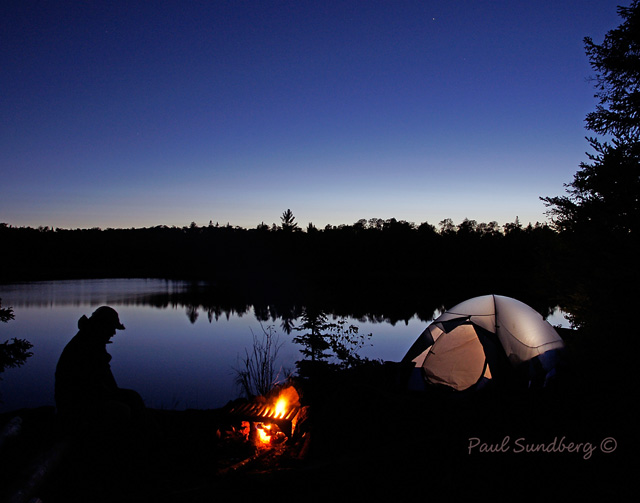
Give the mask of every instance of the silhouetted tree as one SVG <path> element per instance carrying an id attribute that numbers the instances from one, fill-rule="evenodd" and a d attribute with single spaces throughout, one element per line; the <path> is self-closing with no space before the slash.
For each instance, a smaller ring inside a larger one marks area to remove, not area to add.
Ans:
<path id="1" fill-rule="evenodd" d="M 439 222 L 440 233 L 443 234 L 451 234 L 455 233 L 455 231 L 456 227 L 451 218 L 446 218 Z"/>
<path id="2" fill-rule="evenodd" d="M 11 320 L 15 319 L 15 317 L 13 313 L 13 309 L 11 307 L 7 308 L 2 308 L 2 302 L 0 298 L 0 322 L 6 323 Z"/>
<path id="3" fill-rule="evenodd" d="M 302 318 L 302 324 L 294 329 L 301 331 L 306 331 L 302 335 L 294 337 L 293 342 L 297 343 L 302 345 L 301 353 L 312 361 L 317 361 L 326 360 L 330 355 L 326 352 L 330 347 L 329 343 L 324 333 L 330 326 L 326 316 L 323 312 L 310 309 L 305 309 Z"/>
<path id="4" fill-rule="evenodd" d="M 476 233 L 477 227 L 477 223 L 475 220 L 471 220 L 466 217 L 457 227 L 457 232 L 462 235 L 467 234 L 472 234 Z"/>
<path id="5" fill-rule="evenodd" d="M 384 224 L 384 220 L 383 220 L 379 218 L 373 218 L 368 220 L 368 225 L 370 229 L 381 230 Z"/>
<path id="6" fill-rule="evenodd" d="M 601 310 L 608 310 L 607 319 L 615 318 L 612 312 L 617 311 L 623 315 L 635 308 L 634 295 L 619 295 L 621 284 L 635 284 L 638 280 L 637 256 L 640 251 L 638 234 L 640 222 L 640 6 L 637 0 L 632 0 L 630 7 L 619 7 L 618 12 L 623 20 L 620 26 L 607 33 L 602 44 L 595 44 L 591 38 L 585 38 L 585 49 L 595 74 L 594 80 L 598 102 L 594 111 L 588 114 L 585 120 L 587 129 L 606 137 L 606 142 L 593 137 L 587 139 L 594 152 L 588 154 L 589 162 L 582 162 L 572 182 L 566 185 L 567 195 L 543 198 L 556 229 L 562 231 L 571 245 L 573 252 L 569 280 L 572 285 L 567 305 L 578 325 L 596 325 L 602 322 Z"/>
<path id="7" fill-rule="evenodd" d="M 28 351 L 33 347 L 31 343 L 23 339 L 14 338 L 10 341 L 8 340 L 0 345 L 0 375 L 5 369 L 18 367 L 23 365 L 28 357 L 32 356 L 33 352 Z M 13 308 L 2 308 L 1 298 L 0 300 L 0 322 L 6 323 L 14 318 Z"/>
<path id="8" fill-rule="evenodd" d="M 488 223 L 482 223 L 478 224 L 477 230 L 484 236 L 496 236 L 500 235 L 500 226 L 496 221 L 492 221 Z"/>
<path id="9" fill-rule="evenodd" d="M 416 312 L 443 300 L 441 289 L 437 294 L 425 285 L 437 284 L 458 285 L 457 279 L 463 279 L 465 285 L 481 284 L 483 294 L 488 290 L 506 292 L 505 287 L 526 284 L 523 280 L 534 269 L 547 271 L 556 276 L 555 264 L 561 265 L 557 256 L 532 253 L 544 246 L 555 253 L 560 248 L 548 245 L 559 238 L 555 229 L 549 235 L 522 233 L 521 239 L 512 234 L 508 240 L 497 223 L 478 224 L 468 219 L 457 226 L 450 218 L 442 221 L 440 231 L 426 221 L 419 226 L 403 220 L 374 218 L 352 224 L 317 228 L 310 224 L 306 231 L 284 232 L 274 224 L 273 228 L 263 225 L 251 229 L 222 225 L 168 227 L 164 226 L 137 229 L 41 230 L 0 225 L 0 253 L 0 280 L 7 282 L 28 280 L 118 277 L 149 277 L 204 281 L 215 286 L 215 298 L 227 297 L 249 304 L 275 298 L 303 305 L 328 303 L 333 310 L 337 305 L 354 306 L 364 314 L 373 309 L 392 313 L 396 319 L 408 319 Z M 542 267 L 538 263 L 543 260 L 552 262 L 553 267 Z M 207 316 L 213 318 L 219 312 L 205 309 Z M 285 212 L 287 222 L 291 223 L 293 215 Z M 506 261 L 512 264 L 507 271 L 503 265 Z"/>
<path id="10" fill-rule="evenodd" d="M 596 73 L 594 78 L 598 103 L 595 111 L 588 114 L 585 121 L 587 129 L 611 138 L 610 142 L 602 142 L 594 137 L 587 140 L 596 153 L 588 154 L 590 163 L 582 163 L 572 182 L 567 185 L 567 196 L 543 198 L 558 229 L 576 232 L 638 234 L 640 221 L 640 8 L 638 1 L 634 0 L 629 7 L 619 7 L 618 12 L 624 21 L 619 27 L 608 32 L 602 44 L 595 44 L 591 38 L 585 38 L 585 50 Z"/>
<path id="11" fill-rule="evenodd" d="M 360 219 L 353 225 L 354 229 L 358 231 L 362 231 L 366 229 L 367 225 L 367 220 L 365 219 Z"/>
<path id="12" fill-rule="evenodd" d="M 426 236 L 434 236 L 436 233 L 436 229 L 434 225 L 430 224 L 427 222 L 423 222 L 418 226 L 418 230 L 421 235 Z"/>
<path id="13" fill-rule="evenodd" d="M 517 215 L 515 221 L 510 223 L 506 223 L 504 226 L 504 233 L 508 235 L 509 234 L 516 233 L 522 230 L 522 224 L 521 224 L 518 216 Z"/>
<path id="14" fill-rule="evenodd" d="M 597 133 L 611 136 L 627 143 L 637 142 L 640 138 L 640 83 L 639 79 L 640 45 L 640 11 L 638 0 L 632 0 L 630 7 L 618 7 L 618 12 L 624 21 L 620 26 L 607 33 L 602 44 L 595 44 L 589 36 L 585 38 L 586 52 L 590 59 L 590 63 L 596 74 L 594 78 L 597 92 L 594 96 L 599 99 L 596 110 L 586 115 L 587 128 Z"/>
<path id="15" fill-rule="evenodd" d="M 300 375 L 304 377 L 316 374 L 319 369 L 345 369 L 367 361 L 359 356 L 358 352 L 372 334 L 361 335 L 357 326 L 348 324 L 345 318 L 333 322 L 329 322 L 325 313 L 321 311 L 312 309 L 305 309 L 302 318 L 302 324 L 295 330 L 307 332 L 294 338 L 293 341 L 302 345 L 301 353 L 309 359 L 296 362 Z M 329 358 L 334 358 L 335 362 L 329 362 Z"/>
<path id="16" fill-rule="evenodd" d="M 290 209 L 287 209 L 281 217 L 281 229 L 286 232 L 293 232 L 298 230 L 298 225 L 295 221 L 295 217 Z"/>

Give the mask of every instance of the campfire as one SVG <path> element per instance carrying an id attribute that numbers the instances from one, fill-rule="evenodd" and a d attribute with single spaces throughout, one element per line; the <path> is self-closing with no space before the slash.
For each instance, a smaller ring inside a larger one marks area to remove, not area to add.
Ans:
<path id="1" fill-rule="evenodd" d="M 285 442 L 295 434 L 299 421 L 306 416 L 307 407 L 301 407 L 299 394 L 294 386 L 290 385 L 285 387 L 274 389 L 267 397 L 257 397 L 251 401 L 232 405 L 228 411 L 231 416 L 241 420 L 241 429 L 244 435 L 259 449 L 270 449 Z"/>

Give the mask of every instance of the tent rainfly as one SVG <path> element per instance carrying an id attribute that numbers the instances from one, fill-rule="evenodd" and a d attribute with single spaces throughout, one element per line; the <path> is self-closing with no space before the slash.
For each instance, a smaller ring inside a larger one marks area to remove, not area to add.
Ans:
<path id="1" fill-rule="evenodd" d="M 489 383 L 524 373 L 530 385 L 545 385 L 554 375 L 559 352 L 565 345 L 554 328 L 537 312 L 527 305 L 513 298 L 496 295 L 486 295 L 467 300 L 444 312 L 427 327 L 414 343 L 402 361 L 414 364 L 408 387 L 418 390 L 424 389 L 428 384 L 445 386 L 458 391 L 478 389 Z"/>

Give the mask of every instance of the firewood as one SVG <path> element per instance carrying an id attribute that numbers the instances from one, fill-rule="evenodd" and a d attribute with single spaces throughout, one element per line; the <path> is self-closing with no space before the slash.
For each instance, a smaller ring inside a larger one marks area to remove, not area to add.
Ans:
<path id="1" fill-rule="evenodd" d="M 53 446 L 38 462 L 35 462 L 27 481 L 22 486 L 10 499 L 8 503 L 24 503 L 32 501 L 36 492 L 41 486 L 54 469 L 58 466 L 68 447 L 68 442 L 60 441 Z"/>

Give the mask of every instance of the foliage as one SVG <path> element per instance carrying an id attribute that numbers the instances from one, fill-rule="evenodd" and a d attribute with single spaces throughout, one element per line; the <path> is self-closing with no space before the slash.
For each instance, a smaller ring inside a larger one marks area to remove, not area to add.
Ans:
<path id="1" fill-rule="evenodd" d="M 621 25 L 607 33 L 602 44 L 595 44 L 590 37 L 585 37 L 585 48 L 592 67 L 596 73 L 594 79 L 596 91 L 595 97 L 599 100 L 595 110 L 586 116 L 587 128 L 599 134 L 610 135 L 625 143 L 633 143 L 640 140 L 640 81 L 640 11 L 638 0 L 633 0 L 629 7 L 618 7 L 618 12 L 623 21 Z"/>
<path id="2" fill-rule="evenodd" d="M 24 339 L 12 338 L 10 342 L 9 339 L 0 345 L 0 375 L 5 369 L 18 367 L 23 365 L 28 357 L 32 356 L 33 352 L 28 351 L 33 347 L 31 343 Z M 14 319 L 13 308 L 2 308 L 1 298 L 0 300 L 0 321 L 5 323 Z"/>
<path id="3" fill-rule="evenodd" d="M 609 31 L 601 44 L 595 44 L 591 38 L 585 38 L 585 50 L 595 74 L 593 80 L 598 101 L 594 111 L 585 116 L 586 128 L 607 139 L 587 138 L 594 152 L 587 154 L 589 161 L 581 164 L 572 182 L 566 185 L 566 196 L 543 198 L 555 227 L 566 241 L 572 254 L 567 275 L 571 283 L 565 307 L 570 311 L 574 325 L 597 326 L 619 314 L 624 316 L 636 307 L 634 292 L 619 295 L 620 285 L 634 285 L 638 280 L 637 256 L 640 251 L 639 229 L 640 219 L 640 4 L 634 0 L 629 7 L 619 7 L 618 12 L 623 21 L 620 26 Z M 602 318 L 602 310 L 607 310 L 607 316 Z"/>
<path id="4" fill-rule="evenodd" d="M 7 368 L 13 368 L 21 366 L 24 364 L 27 358 L 34 354 L 28 350 L 34 346 L 29 341 L 22 339 L 12 338 L 10 342 L 9 339 L 0 345 L 0 374 Z"/>
<path id="5" fill-rule="evenodd" d="M 83 278 L 96 277 L 164 277 L 185 279 L 194 278 L 223 282 L 230 277 L 236 283 L 243 278 L 254 283 L 266 275 L 274 277 L 274 272 L 294 271 L 297 278 L 313 277 L 314 281 L 338 284 L 340 277 L 358 278 L 375 272 L 378 278 L 406 271 L 418 272 L 425 262 L 454 261 L 461 240 L 484 238 L 474 251 L 477 260 L 490 259 L 498 251 L 490 243 L 501 241 L 512 226 L 508 224 L 502 230 L 496 222 L 479 223 L 474 220 L 466 220 L 457 226 L 449 219 L 440 231 L 427 222 L 416 224 L 392 218 L 361 220 L 351 225 L 329 226 L 319 229 L 310 224 L 307 229 L 294 232 L 278 232 L 262 223 L 254 229 L 212 225 L 201 227 L 158 227 L 134 229 L 38 229 L 0 225 L 0 240 L 11 245 L 0 248 L 0 280 L 10 281 Z M 282 224 L 289 230 L 297 225 L 287 217 Z M 513 255 L 514 251 L 503 247 L 504 256 Z M 534 224 L 533 231 L 544 224 Z"/>
<path id="6" fill-rule="evenodd" d="M 589 37 L 585 38 L 585 49 L 595 73 L 594 80 L 598 102 L 595 110 L 587 115 L 585 120 L 587 128 L 596 133 L 609 136 L 610 141 L 601 141 L 595 138 L 587 139 L 595 152 L 589 155 L 590 162 L 583 162 L 573 181 L 566 186 L 568 195 L 543 198 L 558 230 L 582 233 L 613 233 L 619 235 L 630 234 L 637 236 L 640 217 L 640 5 L 634 0 L 629 7 L 619 7 L 618 11 L 623 20 L 621 25 L 607 33 L 602 44 L 598 45 Z"/>
<path id="7" fill-rule="evenodd" d="M 236 381 L 247 398 L 266 395 L 279 381 L 281 376 L 276 367 L 276 362 L 279 351 L 282 346 L 276 333 L 274 327 L 270 326 L 265 329 L 261 323 L 261 328 L 263 332 L 263 336 L 260 340 L 252 331 L 253 339 L 253 344 L 252 351 L 245 349 L 245 357 L 241 359 L 243 367 L 236 370 Z"/>
<path id="8" fill-rule="evenodd" d="M 2 302 L 0 298 L 0 322 L 4 322 L 5 323 L 15 318 L 14 315 L 13 310 L 11 307 L 7 308 L 2 308 Z"/>
<path id="9" fill-rule="evenodd" d="M 572 182 L 567 187 L 568 196 L 543 198 L 549 207 L 556 226 L 561 230 L 583 235 L 590 234 L 595 237 L 605 234 L 623 237 L 630 234 L 636 237 L 640 229 L 640 142 L 624 143 L 618 140 L 613 140 L 612 144 L 602 143 L 595 139 L 590 139 L 590 143 L 596 153 L 588 155 L 592 163 L 582 163 Z"/>
<path id="10" fill-rule="evenodd" d="M 297 362 L 298 369 L 302 376 L 306 370 L 313 366 L 329 368 L 346 369 L 368 361 L 359 356 L 358 352 L 365 344 L 372 334 L 359 334 L 359 328 L 354 325 L 348 325 L 346 319 L 342 318 L 334 322 L 329 322 L 326 315 L 323 311 L 306 308 L 302 316 L 302 324 L 294 329 L 301 332 L 307 332 L 293 338 L 294 342 L 302 345 L 301 353 L 309 360 Z"/>
<path id="11" fill-rule="evenodd" d="M 298 331 L 306 331 L 306 333 L 293 338 L 293 342 L 297 343 L 302 345 L 301 353 L 312 361 L 318 361 L 325 360 L 331 355 L 325 351 L 330 350 L 330 344 L 327 335 L 323 332 L 331 327 L 326 315 L 321 311 L 315 311 L 311 309 L 305 309 L 302 318 L 302 324 L 294 329 Z"/>
<path id="12" fill-rule="evenodd" d="M 333 323 L 329 333 L 329 338 L 330 346 L 342 369 L 356 366 L 368 360 L 359 356 L 358 351 L 365 346 L 367 340 L 371 338 L 372 334 L 360 334 L 357 326 L 352 324 L 348 326 L 346 319 L 341 319 Z"/>

